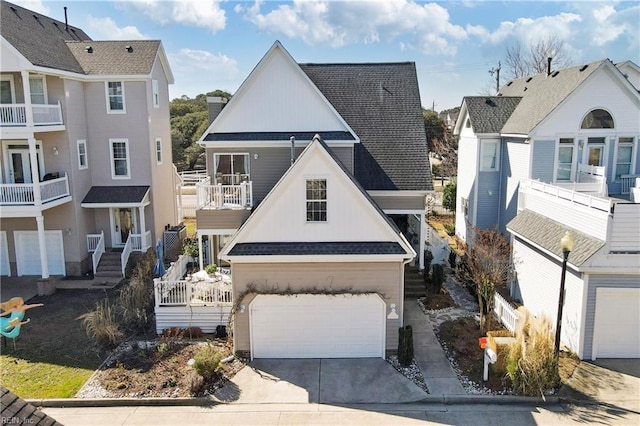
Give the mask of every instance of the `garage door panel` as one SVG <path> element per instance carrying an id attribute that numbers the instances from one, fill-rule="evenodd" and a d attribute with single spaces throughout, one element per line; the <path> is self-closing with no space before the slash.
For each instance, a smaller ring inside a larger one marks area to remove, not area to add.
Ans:
<path id="1" fill-rule="evenodd" d="M 594 334 L 594 357 L 601 358 L 640 358 L 640 289 L 621 289 L 597 288 Z"/>
<path id="2" fill-rule="evenodd" d="M 39 241 L 37 231 L 14 231 L 16 250 L 16 263 L 18 276 L 25 275 L 42 275 L 40 258 Z M 47 256 L 49 271 L 49 275 L 65 275 L 65 264 L 63 240 L 61 231 L 57 230 L 45 231 L 45 241 L 47 248 Z"/>
<path id="3" fill-rule="evenodd" d="M 8 244 L 6 231 L 0 231 L 0 276 L 11 276 L 10 264 L 8 254 Z"/>
<path id="4" fill-rule="evenodd" d="M 341 295 L 335 296 L 309 295 L 287 296 L 261 295 L 256 297 L 250 306 L 252 352 L 254 357 L 262 358 L 337 357 L 382 357 L 384 350 L 384 303 L 377 295 Z"/>

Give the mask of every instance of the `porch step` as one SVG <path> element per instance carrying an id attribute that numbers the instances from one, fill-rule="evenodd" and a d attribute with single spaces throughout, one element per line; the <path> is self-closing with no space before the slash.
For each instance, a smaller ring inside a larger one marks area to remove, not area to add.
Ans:
<path id="1" fill-rule="evenodd" d="M 405 299 L 417 299 L 426 295 L 426 290 L 424 280 L 422 274 L 416 266 L 405 266 L 405 276 L 404 295 Z"/>
<path id="2" fill-rule="evenodd" d="M 114 252 L 105 252 L 101 257 L 100 261 L 98 265 L 97 270 L 94 275 L 96 277 L 122 277 L 121 261 L 121 257 L 120 253 Z"/>

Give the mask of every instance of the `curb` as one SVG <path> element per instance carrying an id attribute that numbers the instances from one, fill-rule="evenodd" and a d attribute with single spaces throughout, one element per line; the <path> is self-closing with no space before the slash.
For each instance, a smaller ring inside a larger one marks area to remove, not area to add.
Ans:
<path id="1" fill-rule="evenodd" d="M 78 407 L 115 407 L 138 406 L 200 406 L 237 405 L 233 403 L 222 402 L 206 397 L 196 397 L 194 398 L 87 398 L 49 399 L 26 399 L 27 402 L 37 407 L 59 408 Z M 409 405 L 422 403 L 452 405 L 472 404 L 515 405 L 519 404 L 530 405 L 548 405 L 560 403 L 560 397 L 552 396 L 546 398 L 504 395 L 453 395 L 435 395 L 426 397 L 417 401 L 388 404 L 392 405 Z"/>

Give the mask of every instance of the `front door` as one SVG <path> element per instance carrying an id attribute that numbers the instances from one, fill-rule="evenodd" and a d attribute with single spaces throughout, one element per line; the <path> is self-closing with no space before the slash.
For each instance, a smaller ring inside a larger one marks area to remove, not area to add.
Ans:
<path id="1" fill-rule="evenodd" d="M 113 211 L 113 246 L 124 246 L 127 240 L 129 233 L 136 234 L 138 233 L 138 221 L 134 209 L 130 208 L 115 208 Z"/>
<path id="2" fill-rule="evenodd" d="M 9 161 L 9 178 L 8 176 L 9 183 L 33 183 L 29 158 L 29 150 L 27 149 L 8 149 Z"/>

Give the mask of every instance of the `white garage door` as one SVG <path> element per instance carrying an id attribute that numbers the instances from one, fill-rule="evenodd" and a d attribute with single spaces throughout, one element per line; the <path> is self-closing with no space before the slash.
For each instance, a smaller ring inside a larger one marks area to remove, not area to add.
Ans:
<path id="1" fill-rule="evenodd" d="M 8 256 L 8 245 L 6 231 L 0 231 L 0 276 L 11 276 L 9 259 Z"/>
<path id="2" fill-rule="evenodd" d="M 640 288 L 626 289 L 620 289 L 598 288 L 596 295 L 596 304 L 593 351 L 592 358 L 640 358 Z"/>
<path id="3" fill-rule="evenodd" d="M 16 250 L 16 255 L 17 275 L 41 275 L 41 268 L 40 255 L 37 231 L 14 231 Z M 49 275 L 65 275 L 65 263 L 62 231 L 58 230 L 45 231 L 45 238 L 47 251 Z"/>
<path id="4" fill-rule="evenodd" d="M 377 295 L 317 295 L 304 294 L 291 296 L 273 295 L 259 295 L 250 303 L 250 331 L 252 355 L 255 358 L 343 358 L 366 357 L 384 357 L 385 341 L 385 302 Z"/>

